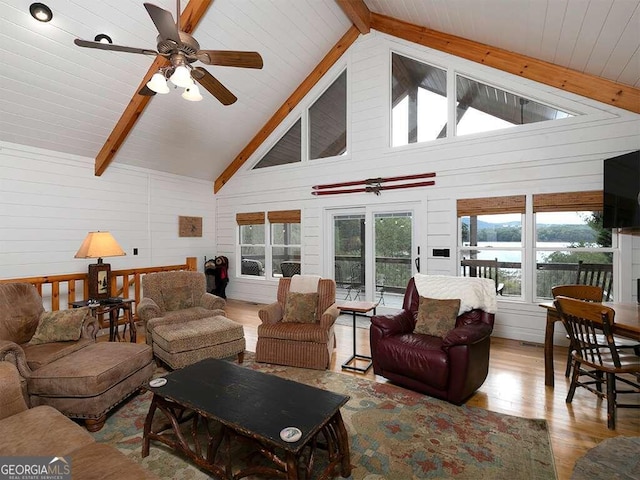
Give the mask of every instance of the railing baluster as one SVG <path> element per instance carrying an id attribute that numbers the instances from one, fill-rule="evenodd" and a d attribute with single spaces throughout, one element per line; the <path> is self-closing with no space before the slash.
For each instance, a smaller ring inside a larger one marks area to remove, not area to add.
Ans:
<path id="1" fill-rule="evenodd" d="M 68 294 L 67 296 L 68 304 L 74 303 L 75 299 L 75 291 L 76 293 L 75 286 L 75 280 L 68 280 L 67 283 Z"/>
<path id="2" fill-rule="evenodd" d="M 57 281 L 52 281 L 51 284 L 51 310 L 59 310 L 59 302 L 60 298 L 59 297 L 59 282 Z"/>
<path id="3" fill-rule="evenodd" d="M 127 274 L 123 274 L 122 287 L 122 297 L 128 300 L 129 296 L 129 286 L 130 288 L 129 279 L 129 275 Z"/>

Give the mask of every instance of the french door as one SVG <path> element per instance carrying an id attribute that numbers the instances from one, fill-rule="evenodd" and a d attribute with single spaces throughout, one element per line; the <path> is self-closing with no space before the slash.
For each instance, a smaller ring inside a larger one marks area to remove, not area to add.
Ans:
<path id="1" fill-rule="evenodd" d="M 410 205 L 377 206 L 373 207 L 334 209 L 328 211 L 328 222 L 331 232 L 328 258 L 331 263 L 328 269 L 336 281 L 338 300 L 364 300 L 375 301 L 384 306 L 400 308 L 407 283 L 416 270 L 417 250 L 415 246 L 416 229 L 414 223 L 414 208 Z"/>

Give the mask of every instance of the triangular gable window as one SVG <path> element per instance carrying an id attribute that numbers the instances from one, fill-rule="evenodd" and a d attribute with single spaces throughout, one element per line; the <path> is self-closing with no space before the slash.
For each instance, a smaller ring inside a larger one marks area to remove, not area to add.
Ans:
<path id="1" fill-rule="evenodd" d="M 253 168 L 256 169 L 299 162 L 301 161 L 301 119 L 300 118 Z"/>
<path id="2" fill-rule="evenodd" d="M 347 128 L 347 97 L 346 93 L 347 85 L 347 75 L 345 70 L 316 101 L 309 109 L 309 159 L 315 159 L 331 157 L 341 155 L 346 152 L 347 144 L 346 138 Z"/>
<path id="3" fill-rule="evenodd" d="M 457 74 L 456 79 L 456 94 L 457 98 L 456 119 L 456 136 L 501 129 L 527 124 L 570 117 L 574 115 L 561 110 L 474 80 Z"/>

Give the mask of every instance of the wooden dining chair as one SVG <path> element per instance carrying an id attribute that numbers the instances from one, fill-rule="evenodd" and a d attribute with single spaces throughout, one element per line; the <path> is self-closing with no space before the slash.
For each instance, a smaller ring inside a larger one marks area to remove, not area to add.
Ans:
<path id="1" fill-rule="evenodd" d="M 590 302 L 602 302 L 604 293 L 602 286 L 593 285 L 571 284 L 561 285 L 552 287 L 552 294 L 554 299 L 559 296 L 563 296 Z M 621 337 L 616 337 L 616 344 L 618 348 L 640 348 L 640 344 L 634 340 Z M 570 344 L 568 352 L 565 373 L 565 377 L 570 377 L 572 366 L 572 357 L 573 345 Z M 571 343 L 570 334 L 567 333 L 567 337 Z M 601 337 L 598 341 L 603 341 Z"/>
<path id="2" fill-rule="evenodd" d="M 638 403 L 623 403 L 618 400 L 619 395 L 629 394 L 640 395 L 640 357 L 627 350 L 620 350 L 611 331 L 615 313 L 613 309 L 596 302 L 588 302 L 559 295 L 554 301 L 557 310 L 570 335 L 574 349 L 572 353 L 573 369 L 570 386 L 566 399 L 566 403 L 572 403 L 577 387 L 583 387 L 595 394 L 600 398 L 605 398 L 607 403 L 607 425 L 609 429 L 615 429 L 617 408 L 640 408 Z"/>
<path id="3" fill-rule="evenodd" d="M 603 297 L 604 301 L 610 301 L 613 293 L 613 264 L 589 263 L 585 263 L 579 260 L 578 265 L 576 279 L 575 283 L 583 285 L 593 285 L 600 286 L 603 291 Z"/>

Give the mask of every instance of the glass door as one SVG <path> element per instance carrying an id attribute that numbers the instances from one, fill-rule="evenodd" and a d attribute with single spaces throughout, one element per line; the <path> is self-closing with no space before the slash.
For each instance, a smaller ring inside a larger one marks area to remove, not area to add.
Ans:
<path id="1" fill-rule="evenodd" d="M 333 218 L 333 268 L 337 291 L 336 298 L 342 300 L 365 300 L 365 274 L 366 244 L 365 213 L 352 212 L 354 213 L 334 213 Z"/>
<path id="2" fill-rule="evenodd" d="M 414 273 L 413 263 L 413 215 L 411 211 L 398 211 L 396 212 L 374 213 L 374 248 L 375 254 L 373 275 L 375 291 L 375 301 L 382 305 L 397 308 L 401 308 L 407 283 Z"/>
<path id="3" fill-rule="evenodd" d="M 332 232 L 331 256 L 331 267 L 336 283 L 338 300 L 372 300 L 383 306 L 394 308 L 401 308 L 407 283 L 415 271 L 415 260 L 417 256 L 414 239 L 415 233 L 413 208 L 385 207 L 376 206 L 353 209 L 336 210 L 329 212 L 330 224 Z"/>

